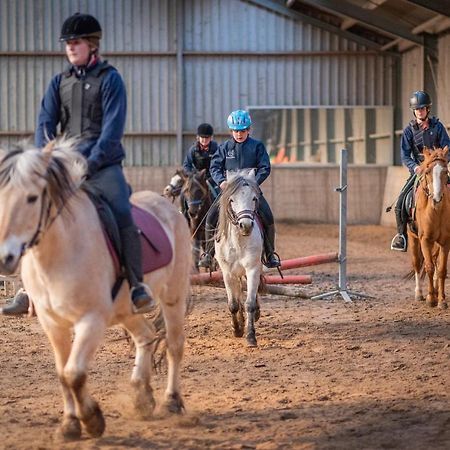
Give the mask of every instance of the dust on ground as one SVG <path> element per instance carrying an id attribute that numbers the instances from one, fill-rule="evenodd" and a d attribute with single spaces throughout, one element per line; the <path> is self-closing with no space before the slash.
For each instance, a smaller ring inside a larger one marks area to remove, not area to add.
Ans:
<path id="1" fill-rule="evenodd" d="M 0 448 L 11 449 L 198 449 L 450 449 L 449 369 L 450 365 L 450 313 L 415 302 L 413 282 L 401 279 L 410 269 L 409 255 L 388 250 L 394 229 L 375 226 L 350 226 L 348 230 L 348 284 L 351 291 L 372 295 L 370 299 L 355 298 L 349 305 L 339 297 L 316 301 L 278 296 L 262 296 L 261 318 L 257 325 L 258 348 L 247 348 L 243 339 L 233 337 L 223 288 L 193 286 L 195 307 L 186 324 L 187 339 L 182 377 L 186 414 L 180 417 L 168 417 L 156 411 L 154 419 L 146 422 L 136 420 L 128 413 L 127 390 L 134 360 L 119 328 L 109 330 L 90 370 L 89 388 L 102 407 L 107 422 L 104 437 L 64 444 L 56 440 L 54 434 L 62 415 L 62 402 L 50 347 L 36 318 L 0 318 L 0 435 Z M 278 224 L 278 252 L 285 258 L 338 251 L 338 226 L 326 225 Z M 307 293 L 314 294 L 334 290 L 338 282 L 338 265 L 333 263 L 288 272 L 313 275 L 313 284 L 302 288 Z M 166 378 L 165 373 L 156 373 L 152 379 L 157 401 L 161 404 Z"/>

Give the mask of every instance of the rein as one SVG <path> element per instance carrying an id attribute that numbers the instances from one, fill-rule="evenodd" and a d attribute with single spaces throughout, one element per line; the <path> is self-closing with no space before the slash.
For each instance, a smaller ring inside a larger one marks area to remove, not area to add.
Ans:
<path id="1" fill-rule="evenodd" d="M 421 176 L 419 176 L 419 182 L 421 187 L 427 198 L 432 198 L 434 194 L 431 191 L 429 186 L 433 183 L 432 182 L 430 183 L 427 179 L 427 174 L 428 176 L 439 162 L 443 163 L 443 168 L 447 163 L 444 159 L 440 158 L 436 158 L 431 161 L 431 163 L 425 170 Z M 448 179 L 448 167 L 445 171 L 445 173 Z M 442 201 L 443 196 L 442 194 L 440 200 L 435 203 L 440 203 L 440 201 Z M 424 179 L 424 185 L 420 182 Z"/>
<path id="2" fill-rule="evenodd" d="M 50 218 L 50 215 L 52 204 L 51 200 L 49 198 L 48 201 L 47 208 L 44 207 L 47 196 L 47 189 L 43 189 L 42 198 L 41 210 L 38 225 L 36 230 L 29 242 L 22 245 L 21 254 L 22 257 L 26 251 L 37 245 L 40 241 L 40 239 L 45 232 L 48 231 L 57 218 L 59 217 L 65 207 L 66 207 L 67 201 L 58 208 L 55 215 Z M 68 200 L 77 192 L 78 188 L 75 191 L 74 189 L 67 199 Z M 46 213 L 44 214 L 45 209 L 46 209 Z"/>

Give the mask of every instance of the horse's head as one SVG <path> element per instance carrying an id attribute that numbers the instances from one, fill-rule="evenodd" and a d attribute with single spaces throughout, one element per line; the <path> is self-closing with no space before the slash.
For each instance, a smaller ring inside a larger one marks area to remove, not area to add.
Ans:
<path id="1" fill-rule="evenodd" d="M 43 150 L 31 147 L 26 144 L 21 144 L 9 151 L 0 151 L 0 273 L 11 274 L 16 270 L 23 252 L 37 243 L 50 220 L 50 214 L 54 214 L 62 209 L 67 199 L 78 187 L 86 170 L 86 163 L 79 153 L 73 150 L 74 141 L 60 141 L 60 143 L 51 143 Z"/>
<path id="2" fill-rule="evenodd" d="M 226 214 L 230 222 L 234 225 L 238 227 L 241 235 L 246 236 L 250 234 L 254 226 L 256 212 L 258 207 L 258 202 L 261 192 L 256 180 L 254 169 L 249 170 L 242 170 L 235 172 L 227 172 L 227 185 L 222 193 L 220 207 L 221 220 L 224 214 Z"/>
<path id="3" fill-rule="evenodd" d="M 180 194 L 182 187 L 185 181 L 186 177 L 182 169 L 178 169 L 172 177 L 168 185 L 164 188 L 163 192 L 163 196 L 164 196 L 174 201 L 176 197 Z"/>
<path id="4" fill-rule="evenodd" d="M 199 219 L 202 211 L 205 205 L 210 206 L 206 203 L 210 200 L 210 195 L 207 183 L 207 168 L 202 170 L 193 172 L 187 178 L 182 189 L 183 196 L 187 204 L 189 217 L 194 220 Z"/>
<path id="5" fill-rule="evenodd" d="M 443 148 L 435 148 L 431 150 L 425 147 L 423 150 L 424 159 L 420 166 L 422 175 L 419 182 L 423 190 L 428 197 L 433 199 L 433 203 L 439 203 L 442 199 L 445 191 L 444 188 L 447 184 L 448 180 L 448 148 L 447 146 Z"/>

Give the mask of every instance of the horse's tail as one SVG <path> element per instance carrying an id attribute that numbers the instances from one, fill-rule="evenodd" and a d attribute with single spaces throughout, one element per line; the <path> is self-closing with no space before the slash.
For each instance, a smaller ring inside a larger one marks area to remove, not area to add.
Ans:
<path id="1" fill-rule="evenodd" d="M 264 295 L 268 294 L 267 285 L 265 281 L 265 278 L 263 274 L 261 274 L 260 277 L 260 282 L 258 288 L 258 292 L 259 294 Z"/>

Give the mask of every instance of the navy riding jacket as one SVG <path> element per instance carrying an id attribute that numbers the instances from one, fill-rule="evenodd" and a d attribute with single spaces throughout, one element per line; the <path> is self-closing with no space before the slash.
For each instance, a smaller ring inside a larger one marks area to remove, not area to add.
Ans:
<path id="1" fill-rule="evenodd" d="M 260 186 L 270 174 L 271 168 L 269 156 L 263 143 L 250 137 L 248 137 L 243 143 L 239 143 L 231 139 L 220 145 L 217 150 L 211 158 L 210 171 L 212 178 L 219 187 L 221 183 L 226 180 L 226 171 L 234 171 L 242 169 L 256 169 L 256 181 Z"/>
<path id="2" fill-rule="evenodd" d="M 422 153 L 424 147 L 432 149 L 435 147 L 442 148 L 448 145 L 450 150 L 450 140 L 447 131 L 439 119 L 433 117 L 429 119 L 429 128 L 426 130 L 421 130 L 415 120 L 411 121 L 404 129 L 401 139 L 401 158 L 402 162 L 409 170 L 412 175 L 415 169 L 420 163 L 423 160 Z M 449 153 L 449 162 L 450 160 L 450 151 Z"/>
<path id="3" fill-rule="evenodd" d="M 101 97 L 103 116 L 101 133 L 99 137 L 83 140 L 77 148 L 80 152 L 99 169 L 115 164 L 120 164 L 126 155 L 121 142 L 124 132 L 126 116 L 126 90 L 122 79 L 116 68 L 111 68 L 103 79 L 101 87 Z M 42 100 L 35 137 L 35 145 L 40 148 L 44 147 L 48 140 L 57 136 L 57 125 L 61 122 L 61 110 L 60 85 L 63 74 L 58 74 L 52 79 Z M 86 73 L 94 69 L 99 62 L 86 68 Z M 75 71 L 73 66 L 68 70 Z"/>
<path id="4" fill-rule="evenodd" d="M 193 144 L 189 149 L 186 155 L 185 159 L 183 163 L 183 168 L 186 174 L 189 174 L 196 170 L 200 171 L 206 168 L 209 171 L 211 157 L 215 152 L 217 150 L 218 146 L 217 142 L 211 141 L 207 149 L 205 150 L 201 149 L 198 142 Z"/>

